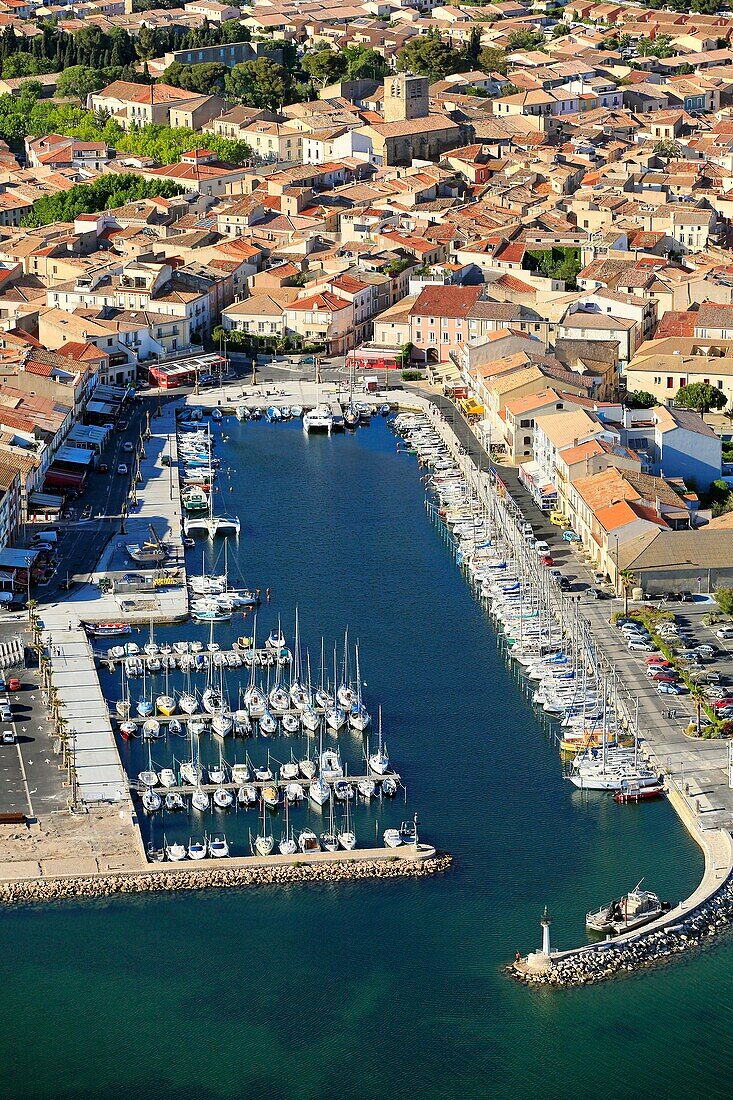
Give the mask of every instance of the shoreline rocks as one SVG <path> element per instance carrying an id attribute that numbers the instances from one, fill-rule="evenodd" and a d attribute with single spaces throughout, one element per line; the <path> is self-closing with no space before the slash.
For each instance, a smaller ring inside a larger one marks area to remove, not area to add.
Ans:
<path id="1" fill-rule="evenodd" d="M 452 865 L 452 856 L 446 852 L 427 859 L 412 861 L 400 857 L 392 860 L 337 861 L 289 864 L 284 866 L 228 867 L 213 863 L 172 871 L 161 870 L 52 879 L 31 879 L 0 883 L 0 905 L 10 905 L 63 900 L 95 899 L 118 895 L 268 886 L 290 886 L 295 884 L 347 882 L 378 878 L 421 877 L 446 871 Z"/>
<path id="2" fill-rule="evenodd" d="M 513 964 L 505 969 L 517 979 L 531 985 L 541 985 L 567 988 L 593 984 L 670 961 L 673 957 L 699 947 L 714 937 L 728 931 L 733 923 L 733 876 L 729 876 L 721 887 L 696 908 L 668 925 L 645 933 L 642 929 L 633 940 L 618 942 L 613 940 L 582 948 L 564 958 L 553 960 L 545 972 L 518 971 Z"/>

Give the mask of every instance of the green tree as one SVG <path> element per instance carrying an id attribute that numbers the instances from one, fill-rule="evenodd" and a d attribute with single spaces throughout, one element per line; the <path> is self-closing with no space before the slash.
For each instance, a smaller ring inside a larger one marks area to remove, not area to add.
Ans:
<path id="1" fill-rule="evenodd" d="M 733 616 L 733 588 L 727 587 L 719 587 L 714 591 L 715 598 L 721 610 L 728 615 Z"/>
<path id="2" fill-rule="evenodd" d="M 246 27 L 242 25 L 240 21 L 236 19 L 224 21 L 220 27 L 220 40 L 221 44 L 232 43 L 251 40 L 251 35 L 250 30 Z"/>
<path id="3" fill-rule="evenodd" d="M 675 398 L 676 404 L 689 409 L 693 409 L 703 414 L 712 409 L 717 410 L 722 409 L 727 403 L 727 399 L 724 393 L 718 387 L 705 383 L 694 383 L 680 387 Z"/>
<path id="4" fill-rule="evenodd" d="M 288 102 L 288 75 L 282 67 L 269 59 L 262 56 L 256 60 L 236 65 L 229 71 L 226 81 L 226 93 L 249 106 L 273 110 Z"/>
<path id="5" fill-rule="evenodd" d="M 507 52 L 526 51 L 537 49 L 544 41 L 544 36 L 540 31 L 524 30 L 519 30 L 511 33 L 507 39 Z"/>
<path id="6" fill-rule="evenodd" d="M 439 80 L 450 74 L 466 71 L 472 66 L 466 54 L 453 48 L 443 40 L 437 30 L 431 29 L 427 34 L 415 36 L 398 52 L 397 63 L 398 69 L 428 76 L 431 82 Z"/>
<path id="7" fill-rule="evenodd" d="M 505 75 L 507 71 L 507 66 L 506 51 L 500 48 L 494 47 L 485 47 L 480 51 L 479 58 L 479 63 L 482 69 L 488 73 L 495 72 Z"/>
<path id="8" fill-rule="evenodd" d="M 653 148 L 654 153 L 667 159 L 674 159 L 679 157 L 681 153 L 681 147 L 677 142 L 670 138 L 662 138 L 656 142 Z"/>
<path id="9" fill-rule="evenodd" d="M 672 44 L 672 38 L 668 35 L 658 35 L 653 39 L 641 38 L 637 43 L 637 54 L 642 57 L 655 57 L 660 59 L 669 58 L 675 55 L 675 50 Z"/>
<path id="10" fill-rule="evenodd" d="M 171 197 L 182 193 L 183 189 L 178 185 L 166 180 L 150 181 L 132 174 L 111 174 L 102 176 L 89 184 L 76 185 L 67 191 L 44 196 L 35 201 L 32 212 L 23 219 L 23 226 L 35 227 L 57 222 L 71 222 L 82 213 L 91 213 L 120 206 L 137 199 L 152 197 Z"/>
<path id="11" fill-rule="evenodd" d="M 305 54 L 301 62 L 302 69 L 311 79 L 315 85 L 322 88 L 337 81 L 347 73 L 347 59 L 344 53 L 333 50 L 328 46 L 324 44 L 322 46 Z"/>
<path id="12" fill-rule="evenodd" d="M 179 63 L 173 63 L 164 72 L 160 80 L 164 83 L 168 83 L 203 96 L 224 94 L 226 77 L 230 74 L 227 66 L 221 63 L 205 63 L 194 65 L 183 65 Z"/>
<path id="13" fill-rule="evenodd" d="M 378 51 L 360 46 L 351 46 L 344 50 L 347 66 L 347 75 L 350 80 L 369 79 L 377 81 L 382 80 L 389 70 L 385 59 Z"/>
<path id="14" fill-rule="evenodd" d="M 642 409 L 648 409 L 656 406 L 658 402 L 656 398 L 652 393 L 642 390 L 631 391 L 627 396 L 625 403 L 629 408 Z"/>
<path id="15" fill-rule="evenodd" d="M 70 67 L 59 75 L 57 86 L 57 93 L 62 96 L 75 96 L 84 102 L 89 94 L 105 86 L 106 80 L 104 73 L 99 70 L 80 65 Z"/>

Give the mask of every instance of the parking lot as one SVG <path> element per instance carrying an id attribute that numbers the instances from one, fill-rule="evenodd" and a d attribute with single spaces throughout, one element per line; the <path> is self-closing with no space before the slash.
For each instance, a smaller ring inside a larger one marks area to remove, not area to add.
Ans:
<path id="1" fill-rule="evenodd" d="M 11 729 L 15 735 L 15 743 L 0 743 L 0 813 L 22 813 L 32 817 L 65 807 L 69 790 L 63 786 L 64 774 L 59 768 L 60 758 L 54 753 L 53 734 L 41 696 L 38 669 L 17 667 L 5 670 L 0 674 L 8 688 L 12 676 L 20 679 L 20 690 L 8 691 L 13 721 L 0 723 L 0 733 Z M 0 640 L 6 640 L 13 635 L 26 630 L 25 624 L 16 623 L 0 625 Z"/>

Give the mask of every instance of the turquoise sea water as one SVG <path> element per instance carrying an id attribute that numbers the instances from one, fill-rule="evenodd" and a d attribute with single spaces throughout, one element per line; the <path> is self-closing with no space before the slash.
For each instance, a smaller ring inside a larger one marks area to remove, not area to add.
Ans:
<path id="1" fill-rule="evenodd" d="M 730 1008 L 722 994 L 733 972 L 733 946 L 727 945 L 652 974 L 568 994 L 524 989 L 505 979 L 501 965 L 539 942 L 539 914 L 546 901 L 554 914 L 553 939 L 561 947 L 582 941 L 584 912 L 645 877 L 648 885 L 675 902 L 701 877 L 702 858 L 666 803 L 621 808 L 605 797 L 584 799 L 562 780 L 557 753 L 498 652 L 491 627 L 426 517 L 415 460 L 395 454 L 395 440 L 381 420 L 349 437 L 306 439 L 298 425 L 240 425 L 230 421 L 228 443 L 219 447 L 234 488 L 227 503 L 243 517 L 238 560 L 247 583 L 272 587 L 272 602 L 260 615 L 260 632 L 275 625 L 279 610 L 289 636 L 297 602 L 303 637 L 317 663 L 321 639 L 360 638 L 368 703 L 382 702 L 389 750 L 407 783 L 407 801 L 356 813 L 360 843 L 371 843 L 375 831 L 418 808 L 425 838 L 455 854 L 454 870 L 436 879 L 156 897 L 10 910 L 1 914 L 0 1097 L 89 1099 L 151 1092 L 209 1099 L 264 1094 L 271 1098 L 402 1097 L 636 1097 L 641 1090 L 684 1097 L 729 1096 L 730 1055 L 725 1047 Z M 222 823 L 236 844 L 257 821 L 231 815 Z M 256 739 L 245 746 L 254 761 L 284 746 Z M 219 640 L 252 631 L 239 620 L 217 634 Z M 344 755 L 358 763 L 359 744 L 344 735 Z M 168 637 L 194 636 L 195 628 L 171 628 Z"/>

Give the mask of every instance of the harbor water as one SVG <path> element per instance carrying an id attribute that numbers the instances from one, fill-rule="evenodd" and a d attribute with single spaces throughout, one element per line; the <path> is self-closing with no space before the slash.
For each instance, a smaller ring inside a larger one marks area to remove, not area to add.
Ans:
<path id="1" fill-rule="evenodd" d="M 635 1096 L 652 1072 L 656 1090 L 684 1097 L 726 1095 L 730 1063 L 712 990 L 730 981 L 733 946 L 725 945 L 647 975 L 571 993 L 524 989 L 501 972 L 517 951 L 539 946 L 541 908 L 550 906 L 553 942 L 561 948 L 583 942 L 585 912 L 623 893 L 645 875 L 645 885 L 673 903 L 688 894 L 702 875 L 702 857 L 666 802 L 620 807 L 607 795 L 584 796 L 563 780 L 557 749 L 498 650 L 490 621 L 474 598 L 424 509 L 424 489 L 415 458 L 396 454 L 396 440 L 381 417 L 353 434 L 306 438 L 298 424 L 240 424 L 230 417 L 218 446 L 226 508 L 242 517 L 240 542 L 229 541 L 233 578 L 272 592 L 257 622 L 260 640 L 280 620 L 290 644 L 296 605 L 315 680 L 322 634 L 328 659 L 348 626 L 351 645 L 359 640 L 366 701 L 373 713 L 381 702 L 389 753 L 406 786 L 391 803 L 352 807 L 359 845 L 374 844 L 375 832 L 419 811 L 422 837 L 455 855 L 453 870 L 437 878 L 140 897 L 12 910 L 3 913 L 0 1093 L 10 1098 L 95 1100 L 149 1091 L 224 1100 L 259 1091 L 272 1098 L 370 1097 L 571 1097 L 601 1090 L 615 1099 Z M 227 756 L 259 763 L 290 752 L 285 738 L 226 743 Z M 252 810 L 211 818 L 241 852 L 258 815 Z M 215 629 L 221 647 L 252 628 L 240 615 Z M 339 738 L 352 775 L 358 770 L 362 740 L 347 732 Z M 156 639 L 208 638 L 208 626 L 186 626 L 157 631 Z M 131 775 L 147 762 L 147 751 L 138 740 L 121 746 Z M 195 572 L 222 549 L 199 539 L 189 561 Z M 113 701 L 119 693 L 119 677 L 105 672 L 102 684 Z M 185 834 L 195 825 L 184 815 L 164 827 Z M 298 812 L 319 833 L 326 823 L 303 807 Z M 230 689 L 248 674 L 242 669 L 226 673 Z M 164 745 L 153 744 L 155 763 L 166 763 Z M 279 838 L 282 811 L 272 827 Z"/>

